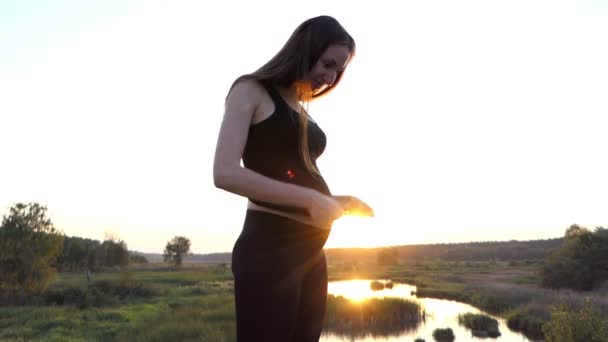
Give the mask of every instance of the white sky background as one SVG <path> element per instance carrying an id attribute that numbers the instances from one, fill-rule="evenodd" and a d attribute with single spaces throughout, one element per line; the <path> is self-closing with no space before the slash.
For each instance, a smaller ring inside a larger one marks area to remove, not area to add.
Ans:
<path id="1" fill-rule="evenodd" d="M 257 68 L 274 55 L 301 21 L 320 14 L 334 15 L 356 39 L 358 51 L 339 87 L 329 96 L 310 105 L 311 114 L 328 135 L 328 147 L 317 163 L 334 193 L 356 195 L 375 207 L 375 219 L 341 219 L 335 225 L 327 247 L 550 238 L 561 236 L 570 223 L 591 227 L 608 225 L 608 119 L 608 1 L 474 1 L 362 2 L 358 6 L 340 1 L 310 1 L 306 3 L 275 2 L 131 1 L 1 1 L 0 6 L 0 212 L 3 216 L 16 201 L 36 201 L 47 206 L 53 223 L 66 234 L 101 239 L 108 230 L 127 242 L 130 249 L 158 253 L 175 234 L 190 237 L 194 253 L 230 251 L 242 227 L 247 200 L 213 187 L 212 162 L 226 93 L 234 77 Z"/>

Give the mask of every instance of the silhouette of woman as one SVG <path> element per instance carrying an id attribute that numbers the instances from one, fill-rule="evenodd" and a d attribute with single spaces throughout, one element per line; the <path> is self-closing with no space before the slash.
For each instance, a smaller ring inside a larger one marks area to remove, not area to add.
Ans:
<path id="1" fill-rule="evenodd" d="M 337 20 L 329 16 L 317 16 L 301 23 L 276 55 L 255 72 L 238 77 L 233 83 L 226 98 L 224 114 L 216 147 L 213 172 L 215 186 L 249 199 L 242 231 L 234 246 L 232 256 L 236 311 L 237 340 L 258 342 L 277 341 L 318 341 L 321 333 L 327 297 L 327 267 L 323 249 L 334 220 L 346 212 L 355 210 L 373 215 L 371 208 L 358 198 L 351 196 L 333 196 L 317 167 L 316 160 L 324 151 L 326 144 L 325 134 L 304 108 L 303 104 L 329 93 L 339 82 L 345 69 L 355 52 L 355 42 Z"/>

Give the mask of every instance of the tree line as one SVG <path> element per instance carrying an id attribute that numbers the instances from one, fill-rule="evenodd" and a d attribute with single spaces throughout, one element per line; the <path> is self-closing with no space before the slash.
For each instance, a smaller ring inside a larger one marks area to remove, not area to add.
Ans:
<path id="1" fill-rule="evenodd" d="M 57 258 L 57 265 L 58 271 L 70 272 L 85 271 L 96 272 L 105 268 L 123 267 L 136 260 L 136 262 L 146 263 L 147 261 L 142 255 L 138 255 L 128 251 L 127 245 L 124 241 L 115 239 L 108 239 L 102 242 L 96 240 L 78 237 L 71 237 L 65 236 L 63 239 L 63 246 L 62 251 Z"/>
<path id="2" fill-rule="evenodd" d="M 55 228 L 47 214 L 47 208 L 37 203 L 17 203 L 9 209 L 8 215 L 4 215 L 0 227 L 0 303 L 5 302 L 7 298 L 19 298 L 19 302 L 24 302 L 26 296 L 43 293 L 58 272 L 86 272 L 88 278 L 92 273 L 107 269 L 114 269 L 126 267 L 131 263 L 148 263 L 143 255 L 131 252 L 124 241 L 111 237 L 103 241 L 78 237 L 68 237 Z M 179 267 L 190 250 L 190 240 L 184 237 L 176 236 L 165 245 L 164 260 L 174 267 Z"/>
<path id="3" fill-rule="evenodd" d="M 390 264 L 416 262 L 440 260 L 459 261 L 508 261 L 541 260 L 552 250 L 561 246 L 564 238 L 554 238 L 552 239 L 521 241 L 514 240 L 508 241 L 499 241 L 431 244 L 417 245 L 407 245 L 377 248 L 335 248 L 326 250 L 327 259 L 332 262 L 362 262 L 377 262 L 381 264 Z"/>

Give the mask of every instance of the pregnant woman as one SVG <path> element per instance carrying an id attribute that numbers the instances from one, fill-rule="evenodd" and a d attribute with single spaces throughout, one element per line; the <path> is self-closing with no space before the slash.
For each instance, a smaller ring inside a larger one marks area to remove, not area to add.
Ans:
<path id="1" fill-rule="evenodd" d="M 279 52 L 256 72 L 241 76 L 234 81 L 226 98 L 224 115 L 220 129 L 214 160 L 214 182 L 217 187 L 249 199 L 242 231 L 233 248 L 232 265 L 236 311 L 237 340 L 257 342 L 266 341 L 318 341 L 321 333 L 327 297 L 327 267 L 323 248 L 334 221 L 346 212 L 356 211 L 373 216 L 371 208 L 354 196 L 333 196 L 317 167 L 316 160 L 326 148 L 326 135 L 302 106 L 313 99 L 327 94 L 336 87 L 355 50 L 354 40 L 335 18 L 328 16 L 319 16 L 307 20 L 299 25 Z"/>

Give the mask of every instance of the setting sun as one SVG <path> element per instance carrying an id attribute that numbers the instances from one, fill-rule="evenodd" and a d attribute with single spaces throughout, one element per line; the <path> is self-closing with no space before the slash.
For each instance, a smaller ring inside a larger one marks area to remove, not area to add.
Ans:
<path id="1" fill-rule="evenodd" d="M 376 223 L 374 218 L 362 217 L 353 215 L 351 216 L 344 216 L 334 222 L 330 236 L 326 244 L 326 246 L 330 248 L 337 247 L 372 247 L 376 246 L 378 242 L 370 236 Z"/>

